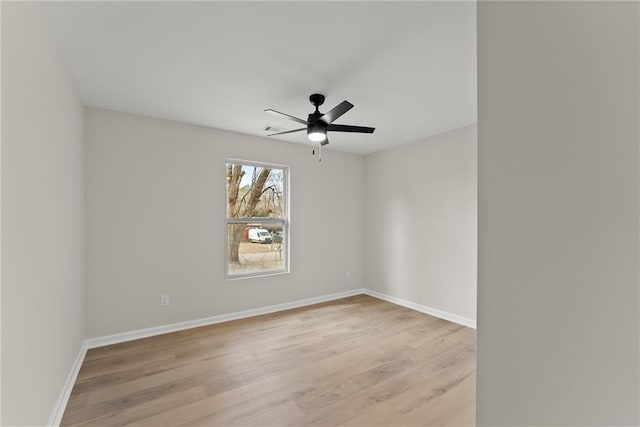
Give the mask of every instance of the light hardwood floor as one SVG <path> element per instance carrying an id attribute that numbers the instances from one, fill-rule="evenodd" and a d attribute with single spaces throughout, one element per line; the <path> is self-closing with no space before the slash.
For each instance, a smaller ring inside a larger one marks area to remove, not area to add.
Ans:
<path id="1" fill-rule="evenodd" d="M 475 423 L 475 330 L 367 296 L 360 295 L 330 302 L 282 312 L 187 330 L 89 350 L 78 377 L 62 421 L 63 426 L 80 425 L 119 426 L 126 425 L 169 426 L 179 425 L 206 426 L 231 425 L 281 426 L 388 425 L 468 426 Z"/>

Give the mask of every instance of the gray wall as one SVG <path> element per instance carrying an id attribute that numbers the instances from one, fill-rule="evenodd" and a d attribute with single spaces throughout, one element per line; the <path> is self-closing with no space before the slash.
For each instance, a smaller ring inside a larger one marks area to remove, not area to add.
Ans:
<path id="1" fill-rule="evenodd" d="M 89 338 L 273 305 L 363 287 L 363 256 L 364 159 L 360 156 L 326 150 L 321 165 L 311 153 L 311 147 L 94 108 L 86 108 L 87 180 L 86 230 L 87 236 L 87 325 Z M 225 161 L 227 157 L 289 165 L 291 181 L 291 274 L 230 281 L 225 281 Z M 171 306 L 161 308 L 158 297 L 165 292 L 171 295 Z"/>
<path id="2" fill-rule="evenodd" d="M 478 388 L 477 417 L 479 425 L 638 425 L 639 263 L 639 79 L 639 2 L 478 2 L 479 109 L 479 249 L 478 272 Z"/>
<path id="3" fill-rule="evenodd" d="M 2 416 L 2 425 L 43 425 L 49 417 L 78 353 L 85 334 L 83 268 L 83 109 L 72 82 L 55 48 L 37 11 L 30 4 L 2 2 Z"/>
<path id="4" fill-rule="evenodd" d="M 443 133 L 423 140 L 370 154 L 365 159 L 366 195 L 366 222 L 365 243 L 366 265 L 365 282 L 367 288 L 468 319 L 468 323 L 474 323 L 476 318 L 477 202 L 477 127 L 473 125 Z"/>

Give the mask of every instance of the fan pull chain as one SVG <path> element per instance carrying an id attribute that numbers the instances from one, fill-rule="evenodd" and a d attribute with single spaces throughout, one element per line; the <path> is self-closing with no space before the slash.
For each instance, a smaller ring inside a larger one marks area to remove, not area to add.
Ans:
<path id="1" fill-rule="evenodd" d="M 322 162 L 322 144 L 320 143 L 318 143 L 313 145 L 312 154 L 314 156 L 316 155 L 316 151 L 318 152 L 319 162 Z"/>

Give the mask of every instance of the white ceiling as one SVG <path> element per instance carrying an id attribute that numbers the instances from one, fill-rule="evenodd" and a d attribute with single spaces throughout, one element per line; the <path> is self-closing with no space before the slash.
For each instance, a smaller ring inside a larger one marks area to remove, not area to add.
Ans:
<path id="1" fill-rule="evenodd" d="M 120 2 L 41 3 L 55 40 L 76 82 L 84 104 L 255 135 L 267 135 L 263 128 L 267 124 L 290 129 L 300 128 L 296 123 L 262 112 L 270 108 L 303 118 L 314 109 L 307 100 L 310 93 L 319 92 L 328 97 L 320 111 L 327 111 L 345 99 L 356 106 L 335 123 L 377 127 L 373 135 L 329 133 L 330 148 L 361 154 L 368 153 L 476 122 L 476 8 L 473 2 Z M 286 141 L 309 144 L 305 132 L 279 137 Z"/>

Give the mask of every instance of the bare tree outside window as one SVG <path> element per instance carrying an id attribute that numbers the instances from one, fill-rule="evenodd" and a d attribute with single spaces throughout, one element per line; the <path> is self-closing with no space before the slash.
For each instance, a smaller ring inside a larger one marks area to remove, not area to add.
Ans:
<path id="1" fill-rule="evenodd" d="M 288 234 L 286 194 L 287 184 L 287 169 L 283 167 L 249 162 L 229 161 L 226 166 L 227 204 L 227 277 L 231 278 L 284 272 L 288 269 L 286 247 Z"/>

